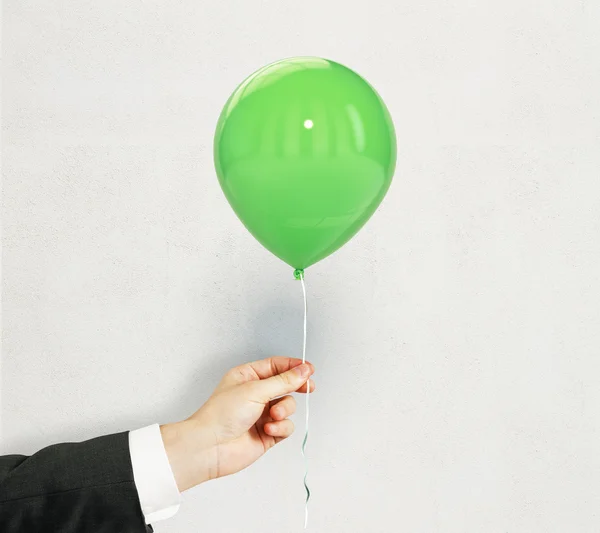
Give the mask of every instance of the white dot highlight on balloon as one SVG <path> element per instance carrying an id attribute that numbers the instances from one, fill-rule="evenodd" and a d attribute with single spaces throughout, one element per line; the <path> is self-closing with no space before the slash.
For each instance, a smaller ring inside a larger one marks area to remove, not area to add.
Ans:
<path id="1" fill-rule="evenodd" d="M 304 127 L 307 129 L 312 129 L 313 127 L 313 121 L 309 119 L 304 121 Z"/>

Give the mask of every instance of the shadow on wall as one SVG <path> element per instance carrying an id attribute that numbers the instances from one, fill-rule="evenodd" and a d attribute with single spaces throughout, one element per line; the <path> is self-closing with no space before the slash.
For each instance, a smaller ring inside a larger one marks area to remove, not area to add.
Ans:
<path id="1" fill-rule="evenodd" d="M 180 378 L 171 380 L 171 390 L 157 386 L 156 391 L 140 390 L 140 398 L 149 398 L 158 393 L 163 398 L 148 403 L 147 407 L 140 408 L 123 406 L 123 411 L 111 414 L 103 412 L 98 419 L 74 419 L 66 426 L 62 426 L 50 432 L 45 432 L 33 438 L 31 433 L 11 440 L 10 453 L 31 453 L 43 447 L 57 442 L 85 440 L 99 435 L 134 429 L 153 423 L 165 423 L 184 419 L 193 413 L 205 402 L 227 370 L 243 363 L 275 355 L 301 357 L 302 343 L 302 312 L 301 301 L 291 299 L 283 303 L 279 300 L 264 303 L 254 315 L 250 316 L 243 326 L 232 320 L 231 310 L 212 313 L 208 322 L 203 317 L 203 329 L 222 336 L 223 350 L 211 353 L 200 346 L 198 350 L 197 368 L 181 365 L 182 373 Z M 158 385 L 161 381 L 160 368 L 154 368 L 154 380 Z M 318 349 L 310 339 L 311 326 L 309 322 L 309 340 L 311 352 L 315 353 Z M 249 317 L 239 310 L 235 311 L 236 316 Z M 194 358 L 189 353 L 182 358 L 190 360 Z M 132 387 L 135 387 L 135 376 L 131 376 Z"/>
<path id="2" fill-rule="evenodd" d="M 276 355 L 301 357 L 302 343 L 302 309 L 292 303 L 283 305 L 278 301 L 277 304 L 265 304 L 252 318 L 249 324 L 244 328 L 237 328 L 226 320 L 219 320 L 218 314 L 213 316 L 210 327 L 222 332 L 225 338 L 236 334 L 236 339 L 227 338 L 223 343 L 226 349 L 220 352 L 204 353 L 196 371 L 183 380 L 184 384 L 179 395 L 168 400 L 164 410 L 156 413 L 161 420 L 177 420 L 187 417 L 200 407 L 210 395 L 222 377 L 229 369 L 247 362 Z"/>

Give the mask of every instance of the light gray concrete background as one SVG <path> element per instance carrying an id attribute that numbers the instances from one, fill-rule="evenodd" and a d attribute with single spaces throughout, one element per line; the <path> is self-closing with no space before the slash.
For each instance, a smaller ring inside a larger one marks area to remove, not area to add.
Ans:
<path id="1" fill-rule="evenodd" d="M 4 452 L 30 453 L 47 444 L 179 419 L 199 406 L 228 366 L 271 354 L 300 354 L 302 293 L 289 268 L 265 252 L 239 224 L 219 188 L 212 166 L 212 136 L 220 108 L 239 81 L 263 64 L 291 55 L 319 55 L 343 62 L 366 77 L 381 92 L 396 122 L 399 146 L 396 178 L 386 199 L 366 228 L 339 252 L 306 272 L 310 301 L 309 358 L 316 364 L 319 392 L 313 397 L 311 441 L 311 531 L 326 533 L 597 533 L 600 523 L 600 5 L 588 0 L 426 1 L 234 1 L 9 0 L 3 10 L 3 117 L 4 121 L 2 431 Z M 301 531 L 304 515 L 299 433 L 244 473 L 190 490 L 177 517 L 155 525 L 157 533 L 257 533 Z"/>

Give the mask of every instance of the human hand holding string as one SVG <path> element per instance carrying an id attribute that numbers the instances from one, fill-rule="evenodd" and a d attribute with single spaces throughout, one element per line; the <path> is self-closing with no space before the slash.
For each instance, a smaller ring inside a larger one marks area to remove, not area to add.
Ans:
<path id="1" fill-rule="evenodd" d="M 293 433 L 295 424 L 288 418 L 295 412 L 296 404 L 291 392 L 307 392 L 308 385 L 312 393 L 315 384 L 309 379 L 315 370 L 313 366 L 298 359 L 285 357 L 273 357 L 235 367 L 227 372 L 211 396 L 201 408 L 186 420 L 161 426 L 161 434 L 178 487 L 181 492 L 208 480 L 232 474 L 245 468 L 254 462 L 273 446 Z"/>

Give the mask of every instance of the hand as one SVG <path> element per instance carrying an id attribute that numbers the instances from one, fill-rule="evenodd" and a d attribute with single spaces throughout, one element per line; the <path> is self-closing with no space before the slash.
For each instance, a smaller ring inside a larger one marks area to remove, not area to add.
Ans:
<path id="1" fill-rule="evenodd" d="M 314 383 L 309 378 L 315 370 L 311 363 L 302 364 L 302 360 L 284 357 L 273 357 L 233 368 L 227 373 L 206 403 L 189 418 L 181 422 L 161 426 L 161 432 L 166 451 L 180 492 L 208 480 L 232 474 L 246 468 L 277 443 L 291 435 L 294 430 L 293 422 L 287 418 L 295 412 L 295 399 L 288 394 L 295 392 L 306 392 L 309 385 L 314 391 Z"/>

